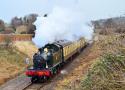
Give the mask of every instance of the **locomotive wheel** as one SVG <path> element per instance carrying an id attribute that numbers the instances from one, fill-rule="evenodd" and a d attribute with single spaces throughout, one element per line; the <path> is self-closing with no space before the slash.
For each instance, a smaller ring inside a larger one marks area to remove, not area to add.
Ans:
<path id="1" fill-rule="evenodd" d="M 43 82 L 47 81 L 47 77 L 45 76 L 41 76 L 43 77 L 39 77 L 39 82 L 43 83 Z"/>
<path id="2" fill-rule="evenodd" d="M 35 77 L 32 77 L 31 80 L 32 83 L 35 83 L 39 80 Z"/>
<path id="3" fill-rule="evenodd" d="M 52 74 L 55 75 L 57 74 L 57 68 L 53 68 L 55 69 L 52 69 Z"/>
<path id="4" fill-rule="evenodd" d="M 60 72 L 60 68 L 58 66 L 57 70 L 57 74 L 61 73 Z"/>

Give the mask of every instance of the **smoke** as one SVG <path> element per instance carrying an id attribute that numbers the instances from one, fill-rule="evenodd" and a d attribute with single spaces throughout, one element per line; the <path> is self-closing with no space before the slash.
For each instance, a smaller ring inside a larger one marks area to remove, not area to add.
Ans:
<path id="1" fill-rule="evenodd" d="M 69 74 L 68 73 L 68 71 L 66 70 L 61 70 L 60 74 L 61 73 L 63 75 Z"/>
<path id="2" fill-rule="evenodd" d="M 93 32 L 92 28 L 87 25 L 86 23 L 88 23 L 85 17 L 84 18 L 84 14 L 79 10 L 71 8 L 58 7 L 54 7 L 56 8 L 53 8 L 52 12 L 46 17 L 38 17 L 36 22 L 35 23 L 37 29 L 35 33 L 35 38 L 33 38 L 33 42 L 39 47 L 41 47 L 48 43 L 51 43 L 58 40 L 66 40 L 73 41 L 79 39 L 80 37 L 84 37 L 88 40 L 90 40 L 92 38 L 92 34 Z"/>

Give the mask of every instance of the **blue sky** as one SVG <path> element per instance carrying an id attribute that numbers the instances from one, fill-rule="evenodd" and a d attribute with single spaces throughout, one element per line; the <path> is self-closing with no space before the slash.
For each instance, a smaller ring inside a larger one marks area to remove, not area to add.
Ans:
<path id="1" fill-rule="evenodd" d="M 8 22 L 10 21 L 12 17 L 17 16 L 23 16 L 32 13 L 37 13 L 41 15 L 43 15 L 45 13 L 51 13 L 52 9 L 56 6 L 65 7 L 74 7 L 79 8 L 80 11 L 84 13 L 85 17 L 89 19 L 99 19 L 103 18 L 112 17 L 123 15 L 125 14 L 125 0 L 1 0 L 0 11 L 0 19 L 2 19 Z"/>

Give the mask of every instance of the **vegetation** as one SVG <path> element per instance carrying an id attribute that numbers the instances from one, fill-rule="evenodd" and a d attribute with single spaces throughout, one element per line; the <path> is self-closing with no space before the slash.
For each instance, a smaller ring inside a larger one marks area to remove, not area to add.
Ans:
<path id="1" fill-rule="evenodd" d="M 6 36 L 4 40 L 4 42 L 7 49 L 10 45 L 11 48 L 13 42 L 12 41 L 10 36 Z"/>
<path id="2" fill-rule="evenodd" d="M 90 51 L 89 55 L 83 56 L 83 63 L 81 58 L 80 62 L 82 64 L 79 64 L 77 68 L 67 75 L 63 80 L 61 79 L 56 88 L 56 90 L 125 90 L 125 80 L 124 76 L 125 68 L 125 34 L 112 34 L 108 35 L 98 35 L 95 40 L 96 40 L 93 44 Z"/>
<path id="3" fill-rule="evenodd" d="M 4 21 L 2 20 L 0 20 L 0 32 L 4 30 L 5 28 Z"/>
<path id="4" fill-rule="evenodd" d="M 125 35 L 123 34 L 113 34 L 111 35 L 99 35 L 99 40 L 93 45 L 97 46 L 98 44 L 98 49 L 103 52 L 102 56 L 101 56 L 94 61 L 96 61 L 91 67 L 86 75 L 82 80 L 81 83 L 80 90 L 125 90 L 125 79 L 124 75 L 125 71 Z"/>
<path id="5" fill-rule="evenodd" d="M 119 54 L 121 55 L 111 54 L 105 54 L 100 58 L 99 58 L 97 62 L 94 64 L 93 65 L 88 72 L 88 73 L 84 79 L 83 79 L 81 83 L 81 88 L 79 89 L 84 90 L 125 90 L 125 80 L 124 82 L 125 78 L 124 76 L 125 70 L 125 55 Z"/>
<path id="6" fill-rule="evenodd" d="M 36 20 L 38 15 L 36 14 L 30 14 L 28 15 L 20 18 L 16 17 L 12 18 L 11 22 L 11 26 L 15 29 L 16 29 L 21 26 L 26 26 L 27 30 L 26 29 L 25 33 L 32 34 L 34 34 L 34 32 L 36 29 L 36 28 L 33 24 Z M 22 31 L 20 28 L 20 33 Z M 22 32 L 24 33 L 24 31 Z"/>
<path id="7" fill-rule="evenodd" d="M 10 23 L 7 24 L 3 22 L 5 21 L 1 20 L 0 21 L 0 33 L 3 34 L 10 34 L 14 33 L 18 34 L 16 33 L 21 34 L 35 34 L 36 26 L 35 27 L 34 23 L 36 20 L 38 15 L 36 14 L 30 14 L 28 15 L 27 15 L 23 17 L 17 17 L 17 16 L 12 18 L 10 22 Z"/>
<path id="8" fill-rule="evenodd" d="M 8 47 L 3 44 L 0 45 L 0 85 L 7 81 L 7 80 L 11 79 L 16 76 L 23 72 L 26 69 L 27 65 L 25 63 L 26 56 L 27 57 L 31 59 L 33 54 L 37 51 L 37 47 L 36 49 L 35 46 L 32 42 L 16 42 L 12 44 L 8 44 Z M 31 62 L 30 64 L 32 64 Z"/>
<path id="9" fill-rule="evenodd" d="M 38 49 L 34 44 L 33 42 L 29 41 L 30 42 L 26 41 L 20 41 L 22 42 L 18 42 L 14 43 L 14 45 L 18 50 L 27 55 L 28 55 L 28 58 L 29 56 L 32 60 L 32 56 L 35 54 L 33 53 L 36 53 Z"/>
<path id="10" fill-rule="evenodd" d="M 6 48 L 5 50 L 5 47 L 0 47 L 0 62 L 2 63 L 6 61 L 13 65 L 16 64 L 18 65 L 16 66 L 24 66 L 24 59 L 26 56 L 26 55 L 13 48 Z"/>
<path id="11" fill-rule="evenodd" d="M 107 36 L 103 35 L 99 35 L 98 38 L 99 38 L 98 41 L 96 41 L 95 45 L 94 43 L 95 47 L 97 46 L 99 50 L 103 51 L 105 54 L 105 52 L 112 53 L 118 53 L 116 54 L 121 53 L 121 50 L 122 52 L 125 47 L 125 34 L 116 34 L 114 35 L 105 35 Z"/>
<path id="12" fill-rule="evenodd" d="M 92 23 L 94 27 L 94 32 L 102 35 L 106 35 L 114 33 L 125 33 L 125 25 L 124 27 L 125 23 L 125 17 L 115 17 L 113 18 L 104 19 L 93 21 L 92 22 Z"/>
<path id="13" fill-rule="evenodd" d="M 22 72 L 23 70 L 24 72 L 25 66 L 24 59 L 28 56 L 24 54 L 17 50 L 13 47 L 4 48 L 7 46 L 0 46 L 0 85 L 7 81 L 8 80 L 16 76 Z"/>

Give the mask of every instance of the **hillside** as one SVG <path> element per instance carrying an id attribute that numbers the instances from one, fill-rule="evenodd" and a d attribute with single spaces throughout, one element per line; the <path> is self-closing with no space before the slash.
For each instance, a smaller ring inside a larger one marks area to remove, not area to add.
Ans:
<path id="1" fill-rule="evenodd" d="M 13 77 L 24 70 L 25 66 L 24 61 L 25 57 L 26 57 L 28 56 L 19 52 L 19 51 L 12 48 L 5 49 L 5 48 L 0 47 L 0 84 L 4 83 L 4 82 Z"/>
<path id="2" fill-rule="evenodd" d="M 0 67 L 1 65 L 0 69 L 1 67 L 0 72 L 0 85 L 7 81 L 8 80 L 13 78 L 21 73 L 25 70 L 26 66 L 24 62 L 25 58 L 27 57 L 31 58 L 33 53 L 34 53 L 37 49 L 33 43 L 29 41 L 30 42 L 26 42 L 27 41 L 23 42 L 18 42 L 14 43 L 14 45 L 10 47 L 8 47 L 8 48 L 4 46 L 0 46 Z"/>
<path id="3" fill-rule="evenodd" d="M 14 45 L 18 50 L 27 55 L 28 55 L 28 57 L 32 58 L 33 54 L 38 51 L 36 50 L 38 49 L 33 42 L 29 41 L 18 41 L 14 43 Z"/>
<path id="4" fill-rule="evenodd" d="M 105 35 L 104 34 L 118 33 L 124 33 L 125 31 L 125 25 L 124 27 L 125 23 L 125 17 L 112 17 L 114 18 L 103 19 L 92 21 L 92 23 L 94 27 L 94 32 L 97 33 Z"/>
<path id="5" fill-rule="evenodd" d="M 96 61 L 91 67 L 88 72 L 86 76 L 85 74 L 85 77 L 83 77 L 80 88 L 80 90 L 125 90 L 125 78 L 124 74 L 125 70 L 125 55 L 123 54 L 110 54 L 108 53 L 104 55 L 97 60 Z"/>
<path id="6" fill-rule="evenodd" d="M 101 56 L 96 59 L 95 58 L 95 63 L 91 66 L 88 72 L 83 78 L 81 83 L 80 90 L 125 90 L 125 86 L 124 88 L 125 82 L 124 74 L 125 62 L 125 34 L 118 34 L 118 35 L 100 36 L 98 37 L 100 38 L 97 43 L 99 49 L 104 52 L 103 53 L 102 56 Z"/>

